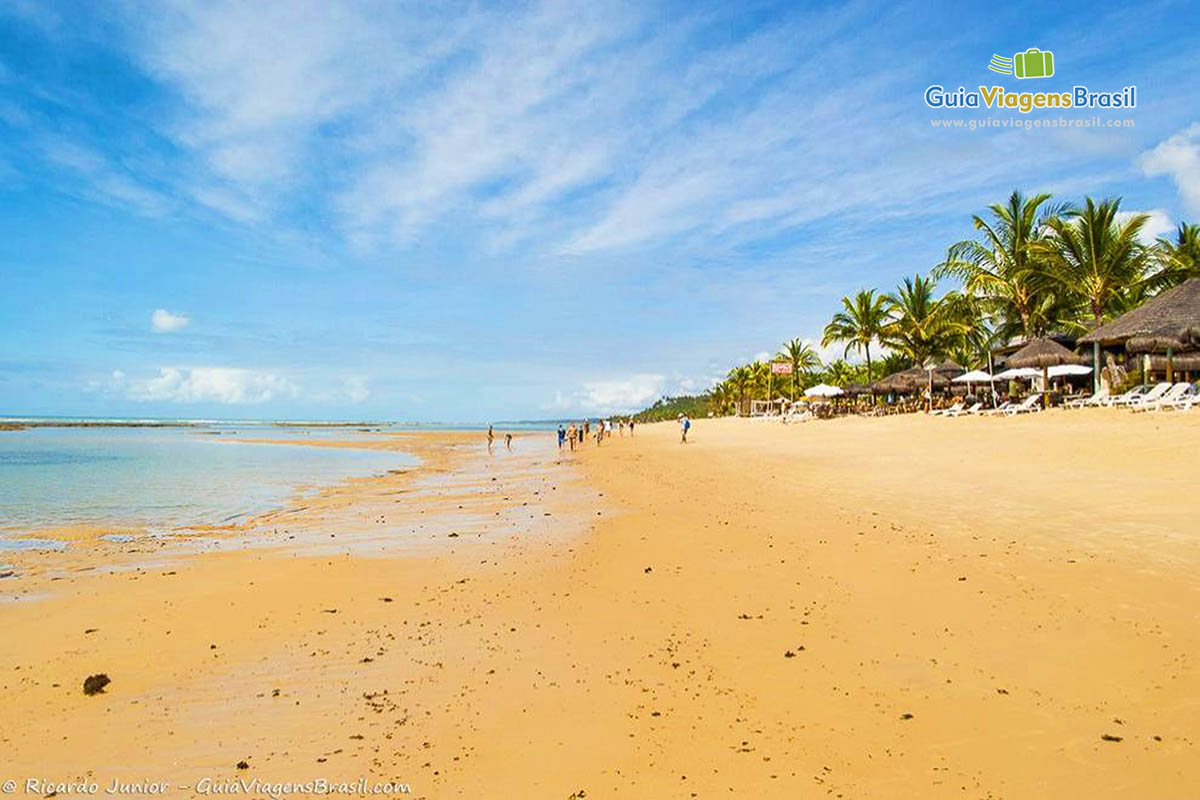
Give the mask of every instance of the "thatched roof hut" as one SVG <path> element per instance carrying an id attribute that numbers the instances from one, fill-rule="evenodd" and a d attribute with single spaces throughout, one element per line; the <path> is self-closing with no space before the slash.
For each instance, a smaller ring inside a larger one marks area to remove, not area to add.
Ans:
<path id="1" fill-rule="evenodd" d="M 1043 368 L 1066 364 L 1081 364 L 1083 360 L 1054 340 L 1046 338 L 1039 338 L 1031 341 L 1025 346 L 1008 358 L 1007 363 L 1008 367 L 1026 368 L 1024 367 Z"/>
<path id="2" fill-rule="evenodd" d="M 872 383 L 869 387 L 871 391 L 882 394 L 891 392 L 900 393 L 906 393 L 923 390 L 929 386 L 931 376 L 930 371 L 920 367 L 913 367 L 893 374 Z M 950 375 L 961 371 L 961 367 L 956 371 L 952 366 L 945 370 L 939 367 L 932 370 L 932 383 L 934 388 L 944 388 L 950 384 Z"/>
<path id="3" fill-rule="evenodd" d="M 1174 354 L 1172 358 L 1162 355 L 1150 355 L 1150 367 L 1152 371 L 1182 370 L 1192 372 L 1200 372 L 1200 352 L 1196 351 Z"/>
<path id="4" fill-rule="evenodd" d="M 1192 278 L 1168 290 L 1162 292 L 1131 311 L 1093 330 L 1078 340 L 1081 345 L 1097 343 L 1103 346 L 1123 344 L 1136 337 L 1151 337 L 1154 341 L 1141 343 L 1160 345 L 1164 348 L 1200 345 L 1200 278 Z"/>

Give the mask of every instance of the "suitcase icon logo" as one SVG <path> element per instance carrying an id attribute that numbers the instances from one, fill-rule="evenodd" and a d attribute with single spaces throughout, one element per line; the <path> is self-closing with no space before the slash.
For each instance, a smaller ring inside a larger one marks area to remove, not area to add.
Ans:
<path id="1" fill-rule="evenodd" d="M 1054 57 L 1052 51 L 1044 51 L 1037 48 L 1030 48 L 1022 53 L 1017 53 L 1010 58 L 994 54 L 988 66 L 989 70 L 1002 74 L 1012 75 L 1019 79 L 1040 78 L 1050 77 L 1054 75 Z"/>

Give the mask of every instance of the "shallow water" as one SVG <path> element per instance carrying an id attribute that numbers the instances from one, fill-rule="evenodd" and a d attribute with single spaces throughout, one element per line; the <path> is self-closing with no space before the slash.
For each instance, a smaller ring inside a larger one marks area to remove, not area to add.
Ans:
<path id="1" fill-rule="evenodd" d="M 237 425 L 194 428 L 36 428 L 0 433 L 0 550 L 19 546 L 3 535 L 76 524 L 96 524 L 155 528 L 235 522 L 282 505 L 299 490 L 333 484 L 350 477 L 371 475 L 413 466 L 418 460 L 402 452 L 246 442 L 245 438 L 352 438 L 365 435 L 348 429 L 320 430 Z"/>

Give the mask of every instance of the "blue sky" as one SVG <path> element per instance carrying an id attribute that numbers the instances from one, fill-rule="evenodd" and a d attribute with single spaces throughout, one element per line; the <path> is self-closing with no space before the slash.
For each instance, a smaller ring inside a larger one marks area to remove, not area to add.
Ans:
<path id="1" fill-rule="evenodd" d="M 816 340 L 841 296 L 862 287 L 892 288 L 903 274 L 928 271 L 951 241 L 970 235 L 969 217 L 1019 187 L 1064 198 L 1121 195 L 1126 209 L 1152 212 L 1155 233 L 1200 217 L 1200 111 L 1195 103 L 1200 9 L 1193 3 L 848 4 L 546 3 L 263 2 L 39 3 L 8 0 L 0 15 L 0 413 L 448 420 L 546 417 L 644 405 L 661 393 L 703 389 L 738 361 L 772 350 L 792 336 Z M 934 130 L 933 118 L 1015 118 L 1015 111 L 933 112 L 921 99 L 929 84 L 1018 90 L 1138 87 L 1138 108 L 1102 116 L 1133 119 L 1133 128 Z M 1021 81 L 987 72 L 988 59 L 1034 47 L 1055 51 L 1057 75 L 1044 81 Z"/>

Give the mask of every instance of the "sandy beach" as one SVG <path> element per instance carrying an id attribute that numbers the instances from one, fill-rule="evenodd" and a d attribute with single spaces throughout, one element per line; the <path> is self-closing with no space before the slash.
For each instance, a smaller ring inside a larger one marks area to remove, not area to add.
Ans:
<path id="1" fill-rule="evenodd" d="M 698 420 L 685 447 L 673 424 L 651 425 L 562 457 L 527 434 L 489 458 L 478 434 L 380 436 L 379 445 L 417 453 L 423 466 L 334 488 L 242 527 L 119 543 L 76 534 L 67 552 L 6 555 L 15 574 L 0 580 L 1 779 L 55 781 L 164 781 L 173 796 L 199 796 L 225 781 L 401 781 L 423 798 L 682 798 L 747 797 L 1192 798 L 1200 781 L 1200 545 L 1193 496 L 1200 459 L 1200 414 L 1143 414 L 1097 410 L 1006 419 L 851 418 L 786 426 L 732 419 Z M 104 693 L 85 697 L 81 682 L 96 672 L 113 680 Z"/>

